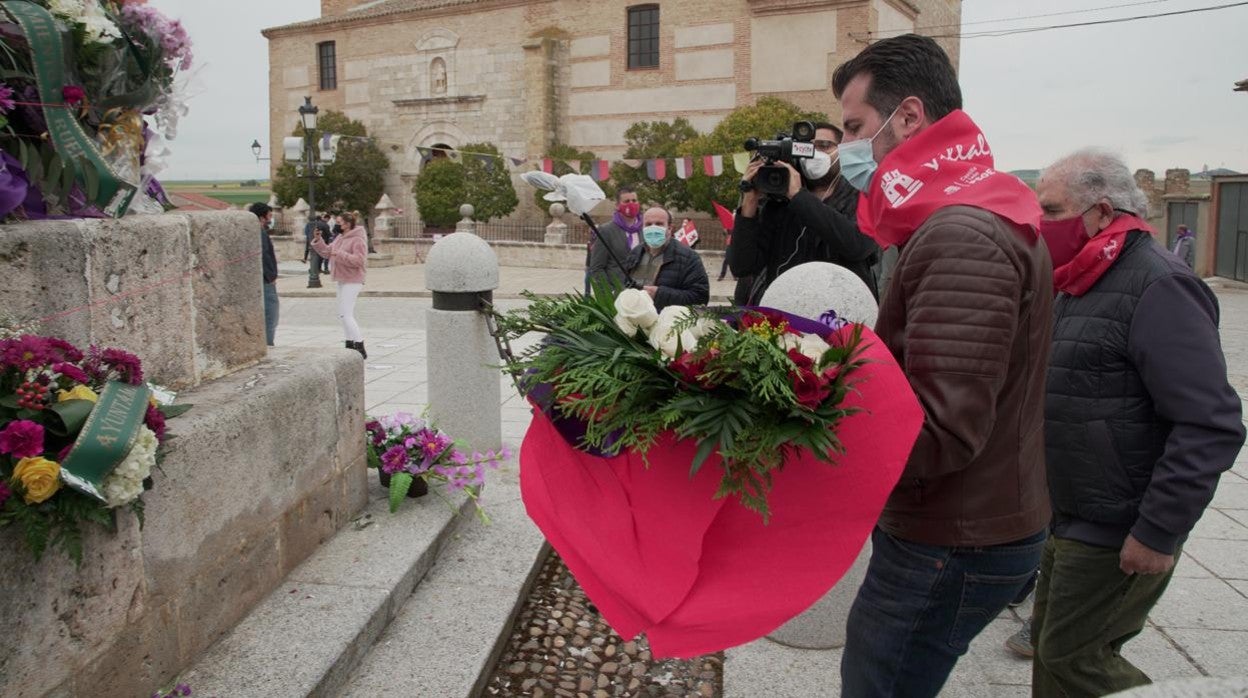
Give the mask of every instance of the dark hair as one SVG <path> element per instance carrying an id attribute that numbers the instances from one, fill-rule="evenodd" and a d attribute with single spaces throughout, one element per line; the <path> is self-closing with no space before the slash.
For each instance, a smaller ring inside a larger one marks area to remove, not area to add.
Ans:
<path id="1" fill-rule="evenodd" d="M 268 204 L 261 202 L 255 202 L 249 206 L 248 210 L 257 216 L 257 218 L 262 218 L 268 215 L 272 212 L 272 208 Z"/>
<path id="2" fill-rule="evenodd" d="M 343 219 L 344 227 L 349 230 L 354 229 L 357 225 L 357 215 L 353 212 L 343 212 L 338 215 Z"/>
<path id="3" fill-rule="evenodd" d="M 815 131 L 824 129 L 833 131 L 839 144 L 843 139 L 843 130 L 830 122 L 822 121 L 814 123 Z"/>
<path id="4" fill-rule="evenodd" d="M 860 74 L 871 76 L 865 101 L 884 117 L 893 112 L 904 99 L 913 95 L 921 100 L 928 116 L 933 122 L 962 107 L 962 97 L 955 70 L 948 56 L 932 38 L 915 34 L 907 34 L 874 42 L 852 59 L 838 66 L 833 75 L 832 87 L 835 98 L 840 99 L 849 82 Z"/>
<path id="5" fill-rule="evenodd" d="M 625 185 L 621 185 L 617 190 L 615 198 L 617 203 L 618 204 L 624 194 L 631 193 L 636 193 L 636 190 L 632 187 Z"/>

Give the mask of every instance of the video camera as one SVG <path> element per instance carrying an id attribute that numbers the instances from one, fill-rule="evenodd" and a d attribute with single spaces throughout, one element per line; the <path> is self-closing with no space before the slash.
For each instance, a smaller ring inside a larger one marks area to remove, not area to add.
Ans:
<path id="1" fill-rule="evenodd" d="M 739 188 L 743 192 L 756 190 L 765 195 L 782 198 L 787 194 L 789 183 L 789 173 L 786 168 L 775 165 L 776 162 L 785 162 L 800 170 L 799 164 L 801 159 L 814 157 L 815 151 L 813 142 L 816 128 L 812 122 L 800 121 L 793 124 L 792 134 L 779 134 L 775 140 L 768 141 L 755 138 L 748 138 L 744 144 L 745 149 L 755 153 L 755 158 L 760 158 L 765 162 L 751 182 L 742 181 Z"/>

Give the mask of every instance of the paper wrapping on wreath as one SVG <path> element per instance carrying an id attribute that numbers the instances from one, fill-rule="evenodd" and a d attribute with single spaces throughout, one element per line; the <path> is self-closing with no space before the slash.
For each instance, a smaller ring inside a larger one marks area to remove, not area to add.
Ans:
<path id="1" fill-rule="evenodd" d="M 589 212 L 607 196 L 591 176 L 582 174 L 567 174 L 560 177 L 541 171 L 535 170 L 522 173 L 521 178 L 530 185 L 549 192 L 542 197 L 548 201 L 566 201 L 569 210 L 578 216 Z"/>
<path id="2" fill-rule="evenodd" d="M 639 454 L 627 452 L 608 458 L 574 448 L 578 425 L 537 411 L 526 435 L 520 455 L 522 494 L 528 513 L 616 632 L 626 639 L 645 632 L 657 657 L 689 657 L 743 644 L 766 635 L 816 602 L 838 582 L 859 554 L 904 466 L 923 421 L 923 412 L 898 364 L 877 336 L 863 328 L 864 360 L 846 404 L 862 410 L 841 422 L 837 433 L 847 451 L 831 465 L 808 453 L 789 460 L 773 480 L 769 523 L 734 499 L 713 499 L 721 475 L 717 456 L 713 455 L 692 479 L 688 476 L 697 443 L 667 434 L 651 452 L 648 469 Z"/>

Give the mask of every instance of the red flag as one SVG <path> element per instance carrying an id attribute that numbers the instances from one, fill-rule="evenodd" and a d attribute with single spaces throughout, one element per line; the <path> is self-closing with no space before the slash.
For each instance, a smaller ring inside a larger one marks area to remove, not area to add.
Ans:
<path id="1" fill-rule="evenodd" d="M 595 181 L 600 182 L 607 180 L 610 176 L 609 167 L 609 161 L 605 160 L 596 160 L 592 162 L 590 174 Z"/>
<path id="2" fill-rule="evenodd" d="M 541 167 L 542 171 L 549 174 L 553 174 L 553 159 L 549 158 L 543 158 Z"/>
<path id="3" fill-rule="evenodd" d="M 649 178 L 656 181 L 663 180 L 666 176 L 666 159 L 651 159 L 646 161 L 646 166 L 647 174 Z"/>
<path id="4" fill-rule="evenodd" d="M 709 176 L 719 176 L 723 174 L 723 155 L 708 155 L 702 157 L 704 172 Z"/>
<path id="5" fill-rule="evenodd" d="M 733 212 L 718 203 L 713 201 L 713 205 L 716 213 L 720 221 L 726 232 L 731 233 L 734 226 L 734 216 Z"/>

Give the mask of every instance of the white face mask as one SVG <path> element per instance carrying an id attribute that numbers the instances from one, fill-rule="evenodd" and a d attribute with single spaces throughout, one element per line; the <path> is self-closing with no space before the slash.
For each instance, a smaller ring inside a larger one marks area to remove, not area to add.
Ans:
<path id="1" fill-rule="evenodd" d="M 801 160 L 801 168 L 803 173 L 807 179 L 814 181 L 820 180 L 829 173 L 834 162 L 835 162 L 829 154 L 821 151 L 815 151 L 814 156 Z"/>

